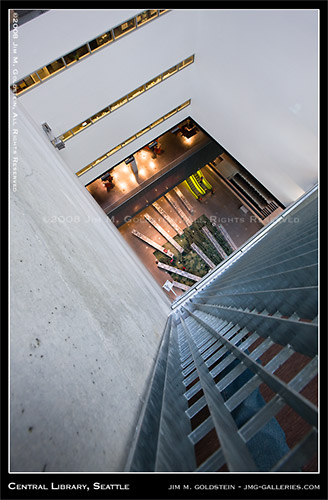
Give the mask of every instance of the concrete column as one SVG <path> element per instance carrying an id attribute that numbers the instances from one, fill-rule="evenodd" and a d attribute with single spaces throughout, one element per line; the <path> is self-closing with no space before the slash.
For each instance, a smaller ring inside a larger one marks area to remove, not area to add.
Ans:
<path id="1" fill-rule="evenodd" d="M 39 124 L 34 123 L 18 101 L 13 111 L 18 114 L 14 127 L 18 132 L 11 139 L 10 218 L 10 456 L 11 471 L 119 471 L 123 468 L 169 310 L 169 300 L 105 214 L 61 159 L 61 152 L 54 149 Z"/>

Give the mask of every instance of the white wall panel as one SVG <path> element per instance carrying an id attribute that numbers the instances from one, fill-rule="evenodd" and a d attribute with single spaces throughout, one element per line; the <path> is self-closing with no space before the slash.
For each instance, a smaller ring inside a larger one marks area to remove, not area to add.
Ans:
<path id="1" fill-rule="evenodd" d="M 283 10 L 250 9 L 232 10 L 188 9 L 172 11 L 127 35 L 19 98 L 21 103 L 38 123 L 48 122 L 55 135 L 59 135 L 189 55 L 195 52 L 195 63 L 125 106 L 67 143 L 67 149 L 59 153 L 73 172 L 83 159 L 81 168 L 93 159 L 136 132 L 181 102 L 192 97 L 192 107 L 187 111 L 201 126 L 286 205 L 297 198 L 317 181 L 317 131 L 318 97 L 317 67 L 318 49 L 318 11 L 297 9 Z M 80 11 L 84 26 L 90 24 L 89 29 L 100 31 L 102 20 Z M 124 20 L 126 11 L 110 12 L 105 14 L 121 17 L 120 21 Z M 73 39 L 80 35 L 80 26 L 76 24 Z M 127 154 L 135 150 L 136 142 L 126 148 Z M 48 13 L 30 23 L 40 22 Z"/>
<path id="2" fill-rule="evenodd" d="M 224 147 L 284 203 L 290 203 L 317 181 L 317 113 L 318 109 L 317 76 L 317 12 L 312 10 L 223 10 L 211 12 L 205 11 L 199 12 L 198 22 L 199 34 L 199 45 L 197 55 L 197 77 L 202 79 L 203 87 L 195 83 L 193 98 L 193 117 Z"/>
<path id="3" fill-rule="evenodd" d="M 195 50 L 195 43 L 189 43 L 187 35 L 188 24 L 182 14 L 169 12 L 141 27 L 65 70 L 19 97 L 19 99 L 24 106 L 40 124 L 46 121 L 52 128 L 56 136 L 66 131 L 146 82 L 193 54 Z"/>
<path id="4" fill-rule="evenodd" d="M 129 138 L 190 98 L 190 90 L 187 82 L 193 70 L 191 66 L 164 81 L 116 110 L 67 141 L 66 148 L 59 152 L 71 170 L 75 173 L 122 142 Z M 153 134 L 158 134 L 157 129 Z"/>

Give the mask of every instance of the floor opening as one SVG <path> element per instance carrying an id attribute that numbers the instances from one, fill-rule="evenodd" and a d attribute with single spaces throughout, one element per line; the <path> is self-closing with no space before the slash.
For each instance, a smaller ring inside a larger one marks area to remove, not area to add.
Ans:
<path id="1" fill-rule="evenodd" d="M 261 229 L 266 224 L 280 214 L 284 207 L 268 190 L 189 117 L 185 120 L 104 173 L 86 186 L 88 190 L 110 218 L 147 268 L 172 300 L 181 295 Z"/>

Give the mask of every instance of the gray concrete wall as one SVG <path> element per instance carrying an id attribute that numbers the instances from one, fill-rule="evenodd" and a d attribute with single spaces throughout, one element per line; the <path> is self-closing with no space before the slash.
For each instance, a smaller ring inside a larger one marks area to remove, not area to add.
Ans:
<path id="1" fill-rule="evenodd" d="M 122 471 L 169 309 L 169 300 L 111 222 L 74 175 L 67 169 L 39 125 L 34 123 L 18 103 L 12 110 L 18 115 L 10 127 L 18 132 L 11 137 L 10 197 L 10 457 L 11 471 Z"/>

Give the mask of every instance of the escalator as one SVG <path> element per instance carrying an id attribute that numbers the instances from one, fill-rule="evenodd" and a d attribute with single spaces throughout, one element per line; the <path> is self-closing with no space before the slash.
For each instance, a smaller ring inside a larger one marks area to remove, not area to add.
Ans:
<path id="1" fill-rule="evenodd" d="M 197 200 L 199 199 L 199 194 L 197 194 L 196 189 L 191 180 L 189 176 L 183 183 L 186 187 Z"/>
<path id="2" fill-rule="evenodd" d="M 201 195 L 205 195 L 206 194 L 206 190 L 203 188 L 199 182 L 200 181 L 200 177 L 196 174 L 191 175 L 190 178 L 191 181 L 194 185 L 196 189 Z"/>
<path id="3" fill-rule="evenodd" d="M 201 196 L 207 195 L 207 192 L 214 190 L 212 186 L 207 180 L 200 169 L 196 173 L 187 178 L 184 182 L 184 184 L 187 188 L 197 200 L 201 200 Z"/>
<path id="4" fill-rule="evenodd" d="M 205 177 L 201 170 L 198 170 L 195 176 L 200 184 L 209 190 L 212 191 L 213 187 L 212 186 Z M 198 179 L 199 177 L 199 181 Z"/>

